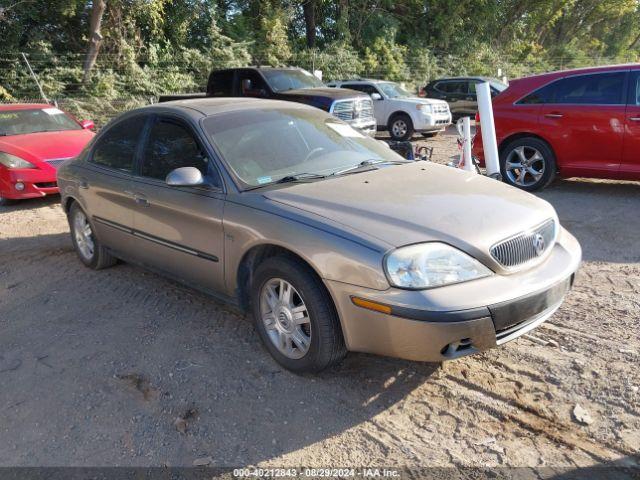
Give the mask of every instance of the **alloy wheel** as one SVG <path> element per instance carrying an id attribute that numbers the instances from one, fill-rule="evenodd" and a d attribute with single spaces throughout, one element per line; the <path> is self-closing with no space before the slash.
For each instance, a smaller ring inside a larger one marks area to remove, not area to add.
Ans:
<path id="1" fill-rule="evenodd" d="M 505 172 L 510 182 L 519 186 L 528 187 L 532 186 L 539 182 L 545 172 L 546 162 L 542 154 L 534 147 L 524 145 L 515 148 L 507 155 L 505 166 Z"/>
<path id="2" fill-rule="evenodd" d="M 74 217 L 74 237 L 79 251 L 83 258 L 88 261 L 92 259 L 94 254 L 94 247 L 93 232 L 86 216 L 82 211 L 78 210 Z"/>
<path id="3" fill-rule="evenodd" d="M 405 136 L 406 135 L 408 130 L 408 126 L 406 122 L 402 119 L 398 119 L 393 122 L 392 127 L 392 132 L 393 136 L 397 138 L 401 138 Z"/>
<path id="4" fill-rule="evenodd" d="M 285 356 L 292 359 L 301 359 L 308 351 L 311 344 L 311 324 L 308 310 L 299 292 L 288 281 L 278 278 L 273 278 L 265 283 L 260 294 L 260 315 L 269 338 L 275 347 Z"/>

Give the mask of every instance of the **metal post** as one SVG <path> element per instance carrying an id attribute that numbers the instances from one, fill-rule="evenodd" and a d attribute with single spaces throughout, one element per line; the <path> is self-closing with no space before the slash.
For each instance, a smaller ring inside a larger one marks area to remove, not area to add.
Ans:
<path id="1" fill-rule="evenodd" d="M 49 100 L 44 93 L 44 92 L 38 79 L 31 67 L 29 62 L 24 52 L 20 52 L 27 66 L 30 73 L 37 85 L 41 96 L 45 101 L 46 103 L 50 103 Z"/>
<path id="2" fill-rule="evenodd" d="M 471 138 L 470 119 L 469 117 L 463 117 L 463 148 L 464 168 L 466 171 L 475 172 L 475 170 L 472 158 Z"/>
<path id="3" fill-rule="evenodd" d="M 488 176 L 500 179 L 500 173 L 499 160 L 491 98 L 490 90 L 490 86 L 488 82 L 484 82 L 476 85 L 476 89 L 481 127 L 484 157 Z"/>

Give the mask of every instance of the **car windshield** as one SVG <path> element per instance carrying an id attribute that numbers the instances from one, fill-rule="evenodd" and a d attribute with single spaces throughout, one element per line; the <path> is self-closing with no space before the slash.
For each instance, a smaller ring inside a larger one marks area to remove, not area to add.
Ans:
<path id="1" fill-rule="evenodd" d="M 0 136 L 18 135 L 52 131 L 80 130 L 82 127 L 65 113 L 56 108 L 51 107 L 49 108 L 41 108 L 14 110 L 6 110 L 0 111 Z"/>
<path id="2" fill-rule="evenodd" d="M 411 97 L 414 95 L 403 89 L 399 84 L 388 82 L 383 83 L 379 83 L 378 86 L 388 98 L 400 98 Z"/>
<path id="3" fill-rule="evenodd" d="M 275 70 L 265 69 L 262 72 L 271 88 L 276 92 L 280 92 L 293 89 L 306 88 L 316 88 L 325 86 L 319 79 L 309 72 L 303 69 L 289 70 Z"/>
<path id="4" fill-rule="evenodd" d="M 295 108 L 273 109 L 269 108 L 231 112 L 211 116 L 204 121 L 204 127 L 227 164 L 246 188 L 274 183 L 284 178 L 298 176 L 308 178 L 333 174 L 361 165 L 368 165 L 380 162 L 401 162 L 405 160 L 381 142 L 368 137 L 338 119 L 318 110 Z"/>

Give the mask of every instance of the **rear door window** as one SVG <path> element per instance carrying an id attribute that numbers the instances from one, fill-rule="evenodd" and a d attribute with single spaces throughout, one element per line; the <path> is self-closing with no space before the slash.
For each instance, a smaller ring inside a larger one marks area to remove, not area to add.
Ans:
<path id="1" fill-rule="evenodd" d="M 143 131 L 147 116 L 139 116 L 119 122 L 108 130 L 97 142 L 91 157 L 91 162 L 95 164 L 129 173 L 132 172 L 137 149 L 140 138 Z"/>
<path id="2" fill-rule="evenodd" d="M 626 72 L 612 72 L 610 73 L 602 73 L 570 76 L 556 81 L 531 93 L 517 103 L 521 104 L 569 104 L 600 105 L 619 105 L 624 103 L 624 87 Z"/>
<path id="3" fill-rule="evenodd" d="M 441 82 L 436 85 L 436 89 L 446 93 L 453 94 L 466 94 L 468 86 L 467 87 L 467 82 L 461 81 L 449 81 L 447 82 Z"/>
<path id="4" fill-rule="evenodd" d="M 233 96 L 233 90 L 234 70 L 226 70 L 224 71 L 213 72 L 210 77 L 208 84 L 208 96 L 217 97 L 228 97 Z"/>

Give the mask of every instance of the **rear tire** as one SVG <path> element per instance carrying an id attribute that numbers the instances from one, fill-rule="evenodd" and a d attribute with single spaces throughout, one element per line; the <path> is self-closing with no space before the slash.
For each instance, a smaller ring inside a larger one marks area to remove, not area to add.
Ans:
<path id="1" fill-rule="evenodd" d="M 68 215 L 68 220 L 71 232 L 72 241 L 77 254 L 84 265 L 93 269 L 98 270 L 112 266 L 117 263 L 117 259 L 109 253 L 96 237 L 94 233 L 93 227 L 87 216 L 77 202 L 73 202 Z"/>
<path id="2" fill-rule="evenodd" d="M 391 117 L 388 124 L 388 130 L 390 135 L 393 140 L 400 141 L 410 140 L 413 136 L 414 130 L 413 124 L 411 119 L 406 113 L 399 113 Z"/>
<path id="3" fill-rule="evenodd" d="M 338 316 L 331 298 L 323 284 L 309 267 L 296 259 L 285 256 L 276 256 L 265 260 L 256 269 L 251 287 L 251 305 L 255 327 L 265 347 L 276 361 L 285 368 L 296 373 L 317 372 L 340 362 L 347 353 Z"/>
<path id="4" fill-rule="evenodd" d="M 553 181 L 556 175 L 557 167 L 555 156 L 549 145 L 544 141 L 535 137 L 523 137 L 510 142 L 502 151 L 500 155 L 500 166 L 502 178 L 506 183 L 526 191 L 535 191 L 543 189 Z"/>

